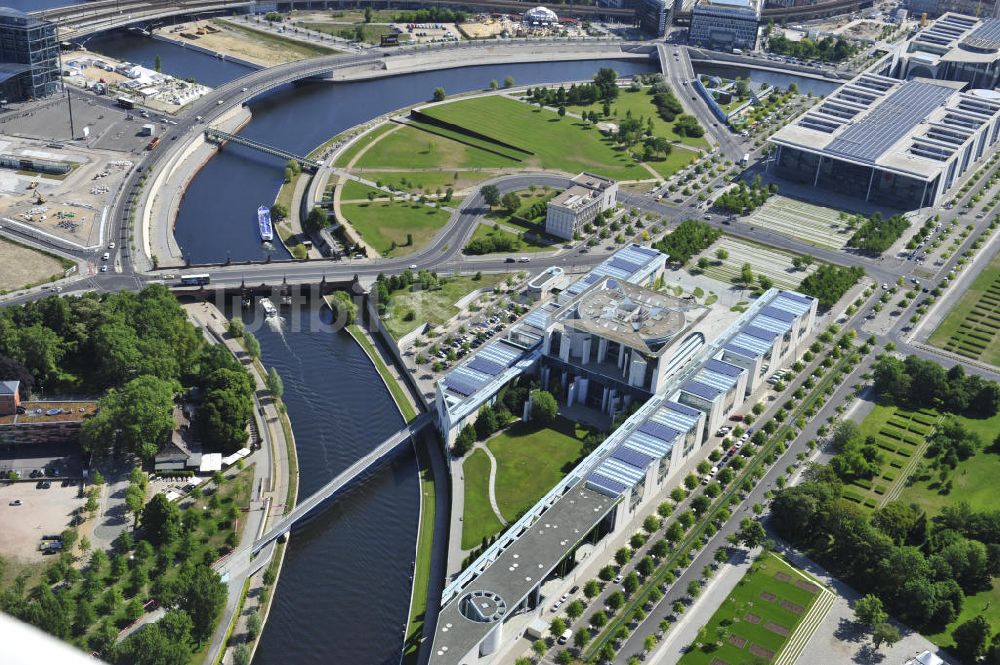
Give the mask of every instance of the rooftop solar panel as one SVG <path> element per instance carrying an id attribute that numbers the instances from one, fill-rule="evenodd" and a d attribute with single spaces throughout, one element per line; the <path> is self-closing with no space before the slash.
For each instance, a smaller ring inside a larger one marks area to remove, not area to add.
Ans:
<path id="1" fill-rule="evenodd" d="M 651 420 L 647 420 L 637 429 L 641 432 L 665 441 L 672 441 L 682 434 L 681 432 L 661 423 Z"/>
<path id="2" fill-rule="evenodd" d="M 778 334 L 768 330 L 759 327 L 752 324 L 747 324 L 742 330 L 743 333 L 756 338 L 767 341 L 773 341 Z"/>
<path id="3" fill-rule="evenodd" d="M 697 381 L 692 380 L 687 382 L 681 386 L 682 390 L 707 400 L 713 400 L 724 391 L 720 389 Z"/>
<path id="4" fill-rule="evenodd" d="M 477 355 L 467 366 L 472 369 L 494 376 L 498 375 L 505 369 L 504 365 Z"/>
<path id="5" fill-rule="evenodd" d="M 651 462 L 656 461 L 654 457 L 642 453 L 637 450 L 623 446 L 619 446 L 611 455 L 613 457 L 639 469 L 645 469 Z"/>
<path id="6" fill-rule="evenodd" d="M 754 359 L 761 355 L 760 353 L 747 349 L 736 344 L 731 343 L 726 345 L 722 348 L 726 351 L 748 359 Z"/>
<path id="7" fill-rule="evenodd" d="M 920 81 L 907 81 L 889 95 L 866 115 L 847 128 L 826 147 L 824 152 L 873 164 L 894 144 L 906 135 L 935 109 L 939 107 L 956 92 L 953 88 Z"/>
<path id="8" fill-rule="evenodd" d="M 738 377 L 744 370 L 740 367 L 727 363 L 717 359 L 709 359 L 705 364 L 706 369 L 719 373 L 734 377 Z"/>
<path id="9" fill-rule="evenodd" d="M 474 394 L 481 384 L 468 378 L 454 372 L 445 378 L 444 382 L 447 388 L 464 396 L 468 396 Z"/>
<path id="10" fill-rule="evenodd" d="M 596 491 L 613 496 L 620 496 L 628 487 L 621 483 L 594 471 L 587 478 L 587 486 Z"/>
<path id="11" fill-rule="evenodd" d="M 641 266 L 638 264 L 632 263 L 616 256 L 610 260 L 610 265 L 625 271 L 630 274 L 635 272 Z"/>
<path id="12" fill-rule="evenodd" d="M 780 297 L 787 298 L 791 300 L 795 301 L 811 306 L 813 298 L 804 295 L 796 292 L 788 291 L 780 291 Z"/>
<path id="13" fill-rule="evenodd" d="M 644 255 L 648 257 L 656 257 L 660 255 L 660 251 L 638 245 L 634 245 L 629 248 L 635 252 Z"/>
<path id="14" fill-rule="evenodd" d="M 664 405 L 671 410 L 692 417 L 697 418 L 701 415 L 701 411 L 689 406 L 673 401 L 668 401 Z"/>
<path id="15" fill-rule="evenodd" d="M 795 320 L 796 316 L 792 313 L 769 305 L 761 309 L 761 314 L 769 317 L 787 322 L 791 322 Z"/>

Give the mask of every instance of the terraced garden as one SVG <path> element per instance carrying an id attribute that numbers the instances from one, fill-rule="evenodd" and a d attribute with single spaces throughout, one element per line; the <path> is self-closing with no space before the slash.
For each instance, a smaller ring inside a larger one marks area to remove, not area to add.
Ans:
<path id="1" fill-rule="evenodd" d="M 697 640 L 698 646 L 680 658 L 679 665 L 741 665 L 745 663 L 791 663 L 798 654 L 784 654 L 784 649 L 802 646 L 831 603 L 833 594 L 812 578 L 790 565 L 779 556 L 769 552 L 752 565 L 749 571 L 724 601 L 706 625 L 700 630 Z M 805 630 L 796 635 L 796 628 L 805 621 Z M 809 612 L 815 605 L 817 611 Z"/>
<path id="2" fill-rule="evenodd" d="M 907 479 L 918 466 L 927 446 L 927 440 L 942 417 L 935 411 L 926 408 L 918 411 L 907 411 L 894 406 L 877 405 L 860 425 L 863 436 L 873 436 L 880 451 L 884 457 L 879 473 L 872 479 L 857 479 L 844 487 L 844 497 L 865 507 L 874 510 L 899 497 L 905 488 Z"/>
<path id="3" fill-rule="evenodd" d="M 794 255 L 772 248 L 744 241 L 724 235 L 690 263 L 691 269 L 698 265 L 698 258 L 703 257 L 709 260 L 709 265 L 702 274 L 728 284 L 734 284 L 739 280 L 743 265 L 749 262 L 755 275 L 763 275 L 772 280 L 775 287 L 787 289 L 796 289 L 805 277 L 815 271 L 817 267 L 814 263 L 803 269 L 793 267 Z M 721 249 L 728 253 L 724 260 L 717 259 L 716 252 Z"/>
<path id="4" fill-rule="evenodd" d="M 812 245 L 832 249 L 840 249 L 845 246 L 852 234 L 845 221 L 840 219 L 838 210 L 814 205 L 780 196 L 772 196 L 763 206 L 752 214 L 745 222 L 751 226 L 765 228 L 781 234 L 797 238 Z"/>
<path id="5" fill-rule="evenodd" d="M 931 336 L 929 340 L 931 344 L 962 356 L 1000 366 L 1000 253 L 989 264 L 980 274 Z"/>

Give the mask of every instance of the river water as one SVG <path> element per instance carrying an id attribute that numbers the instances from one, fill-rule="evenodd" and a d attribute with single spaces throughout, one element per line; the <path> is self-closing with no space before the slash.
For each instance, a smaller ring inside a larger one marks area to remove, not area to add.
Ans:
<path id="1" fill-rule="evenodd" d="M 419 488 L 413 455 L 407 453 L 322 511 L 293 534 L 255 664 L 294 663 L 304 665 L 397 663 L 410 597 L 410 564 L 413 558 L 419 509 Z M 295 435 L 300 469 L 300 497 L 307 496 L 403 425 L 386 387 L 361 349 L 345 334 L 324 329 L 325 313 L 315 304 L 293 312 L 286 310 L 282 329 L 255 325 L 253 312 L 243 313 L 248 326 L 261 340 L 263 365 L 277 368 L 285 382 L 284 398 Z M 288 86 L 250 102 L 253 118 L 242 134 L 304 154 L 333 135 L 377 115 L 422 100 L 438 85 L 453 93 L 485 87 L 490 80 L 513 76 L 520 85 L 589 79 L 600 66 L 611 66 L 621 74 L 651 71 L 650 65 L 639 61 L 592 61 L 471 67 L 344 84 L 319 83 Z M 272 203 L 280 186 L 283 164 L 273 158 L 231 145 L 205 166 L 188 189 L 177 220 L 177 239 L 194 264 L 263 257 L 253 213 L 258 205 Z M 121 34 L 92 40 L 87 47 L 132 62 L 149 64 L 160 54 L 164 72 L 215 85 L 238 77 L 247 71 L 242 66 L 136 35 Z"/>

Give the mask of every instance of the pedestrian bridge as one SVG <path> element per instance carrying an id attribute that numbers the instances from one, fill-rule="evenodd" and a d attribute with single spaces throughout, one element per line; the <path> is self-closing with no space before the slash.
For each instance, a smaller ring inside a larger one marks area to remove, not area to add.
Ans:
<path id="1" fill-rule="evenodd" d="M 320 163 L 287 150 L 213 128 L 206 128 L 204 133 L 207 141 L 219 144 L 230 142 L 237 143 L 258 151 L 287 160 L 295 160 L 306 170 L 314 172 L 320 168 Z"/>
<path id="2" fill-rule="evenodd" d="M 269 530 L 249 546 L 249 553 L 254 556 L 278 537 L 288 533 L 294 524 L 332 496 L 348 487 L 355 481 L 371 472 L 393 457 L 409 442 L 411 438 L 433 422 L 433 414 L 427 411 L 408 423 L 400 430 L 382 442 L 379 446 L 344 470 L 316 492 L 304 500 L 298 502 L 295 508 L 283 517 Z"/>

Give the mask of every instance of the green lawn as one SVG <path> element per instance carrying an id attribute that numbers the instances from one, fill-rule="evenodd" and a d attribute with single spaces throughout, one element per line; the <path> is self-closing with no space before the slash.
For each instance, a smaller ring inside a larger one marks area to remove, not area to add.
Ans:
<path id="1" fill-rule="evenodd" d="M 405 126 L 375 143 L 354 165 L 358 168 L 446 169 L 463 168 L 507 168 L 519 166 L 515 160 L 464 144 L 446 137 L 424 131 L 415 126 Z"/>
<path id="2" fill-rule="evenodd" d="M 976 278 L 931 336 L 929 340 L 931 344 L 955 353 L 995 365 L 1000 365 L 1000 253 L 998 253 Z"/>
<path id="3" fill-rule="evenodd" d="M 450 187 L 456 191 L 468 188 L 497 175 L 491 172 L 429 170 L 416 172 L 387 172 L 377 171 L 371 172 L 355 171 L 357 175 L 395 189 L 405 191 L 430 195 L 436 193 L 439 188 L 442 194 Z"/>
<path id="4" fill-rule="evenodd" d="M 707 140 L 703 137 L 689 137 L 680 135 L 674 132 L 674 122 L 667 122 L 660 117 L 655 106 L 654 107 L 647 89 L 637 92 L 622 90 L 617 98 L 611 105 L 611 116 L 607 121 L 614 122 L 619 118 L 625 118 L 630 111 L 633 118 L 652 119 L 654 128 L 653 135 L 665 137 L 672 141 L 677 141 L 696 148 L 707 149 L 709 145 Z M 567 108 L 575 113 L 594 111 L 600 116 L 603 111 L 603 102 L 599 102 L 586 106 L 573 106 Z"/>
<path id="5" fill-rule="evenodd" d="M 648 179 L 649 173 L 609 139 L 602 136 L 595 128 L 576 119 L 561 118 L 554 112 L 538 109 L 519 101 L 499 96 L 489 96 L 463 100 L 425 109 L 427 115 L 468 129 L 535 154 L 524 156 L 523 165 L 574 173 L 589 171 L 620 180 Z M 499 150 L 510 150 L 498 145 Z"/>
<path id="6" fill-rule="evenodd" d="M 900 501 L 917 503 L 931 515 L 937 514 L 945 506 L 953 506 L 962 501 L 967 502 L 975 511 L 991 511 L 1000 509 L 1000 503 L 996 491 L 996 479 L 1000 477 L 1000 455 L 986 450 L 1000 432 L 1000 413 L 988 419 L 957 418 L 964 426 L 978 434 L 983 441 L 984 448 L 967 460 L 961 461 L 948 477 L 953 482 L 950 490 L 943 494 L 936 473 L 929 478 L 920 478 L 903 490 Z"/>
<path id="7" fill-rule="evenodd" d="M 542 240 L 535 233 L 526 236 L 517 248 L 508 252 L 498 252 L 506 253 L 522 252 L 526 253 L 552 251 L 558 248 L 559 239 L 553 239 L 549 241 Z M 492 237 L 519 239 L 519 235 L 505 229 L 497 227 L 489 223 L 479 223 L 476 228 L 469 242 L 476 240 Z"/>
<path id="8" fill-rule="evenodd" d="M 409 400 L 404 389 L 396 380 L 378 352 L 356 324 L 347 326 L 347 330 L 359 345 L 364 349 L 384 381 L 402 415 L 407 422 L 416 418 L 417 414 L 415 409 Z"/>
<path id="9" fill-rule="evenodd" d="M 477 281 L 473 276 L 443 278 L 440 289 L 428 291 L 397 291 L 392 293 L 389 308 L 389 317 L 383 322 L 397 340 L 423 323 L 438 325 L 445 323 L 459 312 L 454 303 L 476 289 L 493 287 L 505 278 L 503 274 L 483 275 Z"/>
<path id="10" fill-rule="evenodd" d="M 754 564 L 699 633 L 698 641 L 701 646 L 686 653 L 679 661 L 679 665 L 708 665 L 721 662 L 731 665 L 772 662 L 818 596 L 820 587 L 774 553 L 769 553 Z M 795 582 L 812 584 L 815 591 L 800 588 Z M 782 600 L 797 607 L 788 609 L 782 605 Z"/>
<path id="11" fill-rule="evenodd" d="M 369 193 L 374 194 L 376 198 L 383 198 L 388 199 L 390 195 L 386 192 L 369 186 L 354 180 L 348 180 L 342 185 L 341 194 L 341 200 L 362 200 L 367 199 Z"/>
<path id="12" fill-rule="evenodd" d="M 416 202 L 395 201 L 377 201 L 342 205 L 341 209 L 343 214 L 364 240 L 382 254 L 396 256 L 406 255 L 414 251 L 430 240 L 449 221 L 450 213 L 440 208 L 427 206 Z M 412 235 L 413 245 L 407 245 L 407 234 Z"/>
<path id="13" fill-rule="evenodd" d="M 356 41 L 356 31 L 359 27 L 362 32 L 362 41 L 371 44 L 379 44 L 382 35 L 397 34 L 389 25 L 371 24 L 362 23 L 353 25 L 336 24 L 323 22 L 296 22 L 295 25 L 307 29 L 328 34 L 352 41 Z M 399 42 L 405 42 L 411 39 L 409 34 L 399 34 Z"/>
<path id="14" fill-rule="evenodd" d="M 335 166 L 344 167 L 363 149 L 380 138 L 396 126 L 395 124 L 387 122 L 375 128 L 363 136 L 359 138 L 346 149 L 339 153 L 334 163 Z"/>
<path id="15" fill-rule="evenodd" d="M 419 645 L 424 623 L 428 593 L 436 507 L 436 494 L 433 470 L 424 445 L 416 445 L 419 473 L 421 497 L 421 509 L 414 571 L 409 623 L 407 631 L 405 653 L 415 653 Z"/>
<path id="16" fill-rule="evenodd" d="M 463 471 L 465 490 L 461 547 L 466 550 L 479 546 L 484 538 L 488 538 L 498 533 L 503 528 L 492 509 L 489 499 L 489 483 L 490 461 L 485 452 L 475 449 L 463 463 Z"/>
<path id="17" fill-rule="evenodd" d="M 488 441 L 488 445 L 498 462 L 495 491 L 498 506 L 505 519 L 509 522 L 515 521 L 523 511 L 531 507 L 568 473 L 581 456 L 582 442 L 588 430 L 560 416 L 549 428 L 533 423 L 518 422 Z"/>

